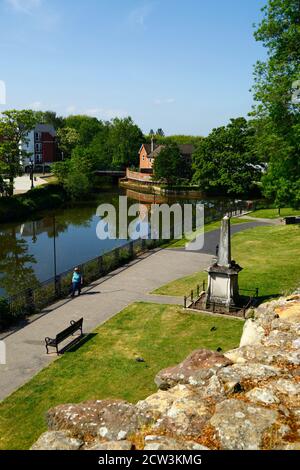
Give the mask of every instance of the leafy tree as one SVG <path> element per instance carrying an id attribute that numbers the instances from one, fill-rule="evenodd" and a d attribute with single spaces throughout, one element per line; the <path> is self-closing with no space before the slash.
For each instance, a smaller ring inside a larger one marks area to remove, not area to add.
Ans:
<path id="1" fill-rule="evenodd" d="M 155 135 L 154 131 L 152 128 L 149 133 L 149 136 L 152 137 Z"/>
<path id="2" fill-rule="evenodd" d="M 300 77 L 300 7 L 299 0 L 268 0 L 267 4 L 263 9 L 264 17 L 255 33 L 256 40 L 262 42 L 268 52 L 268 59 L 264 62 L 257 62 L 255 69 L 254 97 L 257 102 L 253 113 L 256 119 L 257 131 L 256 147 L 258 152 L 268 163 L 268 170 L 262 180 L 265 195 L 275 200 L 278 206 L 285 204 L 290 204 L 296 207 L 300 205 L 300 161 L 299 157 L 300 147 L 300 103 L 292 99 L 293 85 Z"/>
<path id="3" fill-rule="evenodd" d="M 58 116 L 56 112 L 52 111 L 49 110 L 44 112 L 40 111 L 36 112 L 37 122 L 41 124 L 46 124 L 53 125 L 53 126 L 56 130 L 62 128 L 65 124 L 65 120 L 62 116 Z"/>
<path id="4" fill-rule="evenodd" d="M 79 132 L 75 129 L 71 127 L 64 127 L 57 130 L 57 134 L 58 144 L 60 150 L 64 158 L 69 158 L 71 155 L 73 149 L 78 145 L 80 141 L 80 137 Z"/>
<path id="5" fill-rule="evenodd" d="M 221 127 L 213 130 L 209 136 L 201 141 L 193 155 L 193 167 L 194 171 L 193 182 L 198 185 L 207 192 L 239 195 L 249 193 L 254 182 L 260 180 L 261 169 L 256 155 L 253 149 L 253 145 L 254 127 L 243 118 L 231 119 L 230 124 L 226 127 Z"/>
<path id="6" fill-rule="evenodd" d="M 2 113 L 0 120 L 0 174 L 3 178 L 7 178 L 9 181 L 8 195 L 13 195 L 14 185 L 14 179 L 22 173 L 22 159 L 26 157 L 31 157 L 30 153 L 20 148 L 20 144 L 26 144 L 28 141 L 28 134 L 35 126 L 37 122 L 37 118 L 34 112 L 30 110 L 10 110 Z"/>
<path id="7" fill-rule="evenodd" d="M 158 136 L 164 137 L 165 135 L 165 134 L 162 128 L 159 128 L 156 133 L 157 137 Z"/>
<path id="8" fill-rule="evenodd" d="M 124 169 L 127 167 L 138 165 L 138 152 L 142 143 L 144 138 L 141 130 L 133 121 L 131 117 L 128 117 L 123 119 L 117 118 L 113 119 L 109 134 L 108 141 L 109 148 L 111 149 L 112 163 L 112 169 Z"/>
<path id="9" fill-rule="evenodd" d="M 90 144 L 93 139 L 102 128 L 104 124 L 96 118 L 94 117 L 83 115 L 73 115 L 65 118 L 65 127 L 72 128 L 78 132 L 80 139 L 79 141 L 80 145 L 86 146 L 90 145 Z"/>
<path id="10" fill-rule="evenodd" d="M 186 169 L 186 163 L 180 154 L 178 146 L 174 143 L 170 143 L 165 146 L 164 147 L 155 158 L 153 166 L 154 178 L 159 181 L 166 181 L 169 186 L 179 183 L 181 181 Z"/>

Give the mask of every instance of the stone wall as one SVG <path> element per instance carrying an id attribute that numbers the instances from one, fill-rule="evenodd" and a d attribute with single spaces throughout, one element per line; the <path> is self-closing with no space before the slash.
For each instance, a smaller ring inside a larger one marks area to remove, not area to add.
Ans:
<path id="1" fill-rule="evenodd" d="M 196 350 L 182 363 L 159 372 L 155 379 L 159 391 L 134 405 L 120 400 L 104 400 L 56 406 L 47 413 L 48 432 L 44 433 L 31 449 L 126 450 L 132 449 L 159 450 L 208 450 L 231 449 L 249 450 L 266 449 L 300 450 L 300 293 L 290 297 L 264 304 L 254 311 L 253 318 L 246 321 L 239 348 L 223 354 L 205 350 Z"/>

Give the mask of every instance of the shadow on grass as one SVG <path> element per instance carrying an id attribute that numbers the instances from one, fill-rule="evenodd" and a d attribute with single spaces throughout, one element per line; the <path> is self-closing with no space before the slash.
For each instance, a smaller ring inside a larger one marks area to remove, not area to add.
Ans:
<path id="1" fill-rule="evenodd" d="M 278 294 L 273 294 L 262 296 L 258 296 L 255 300 L 256 306 L 258 306 L 268 301 L 275 300 L 282 296 L 284 294 L 282 294 L 276 293 Z"/>
<path id="2" fill-rule="evenodd" d="M 73 341 L 63 348 L 60 352 L 60 354 L 66 354 L 76 352 L 78 349 L 96 336 L 97 336 L 97 333 L 91 333 L 76 337 Z"/>

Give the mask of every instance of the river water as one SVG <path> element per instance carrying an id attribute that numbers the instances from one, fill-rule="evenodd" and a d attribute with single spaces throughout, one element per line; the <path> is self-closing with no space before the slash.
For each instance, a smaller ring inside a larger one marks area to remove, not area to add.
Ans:
<path id="1" fill-rule="evenodd" d="M 40 218 L 23 223 L 0 225 L 0 296 L 9 296 L 19 292 L 30 286 L 36 285 L 37 281 L 45 281 L 54 277 L 56 261 L 56 273 L 62 273 L 73 267 L 96 257 L 128 242 L 127 240 L 100 240 L 96 234 L 96 229 L 100 219 L 96 214 L 97 207 L 103 203 L 110 203 L 118 210 L 120 195 L 128 195 L 128 204 L 133 202 L 148 205 L 154 202 L 158 204 L 165 202 L 191 202 L 192 201 L 174 199 L 169 201 L 159 196 L 137 193 L 133 191 L 123 190 L 115 186 L 108 191 L 102 193 L 93 201 L 82 202 L 75 206 L 59 210 L 44 213 Z M 213 218 L 217 218 L 216 214 L 223 215 L 231 201 L 218 201 L 206 200 L 201 202 L 206 205 L 206 214 Z M 193 198 L 193 203 L 199 202 Z"/>

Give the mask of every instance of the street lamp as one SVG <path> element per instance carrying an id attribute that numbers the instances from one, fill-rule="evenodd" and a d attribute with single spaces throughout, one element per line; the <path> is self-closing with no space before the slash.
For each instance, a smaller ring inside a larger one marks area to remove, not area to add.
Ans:
<path id="1" fill-rule="evenodd" d="M 31 189 L 35 188 L 34 187 L 34 165 L 31 159 L 30 161 L 29 167 L 30 175 L 31 185 Z"/>

